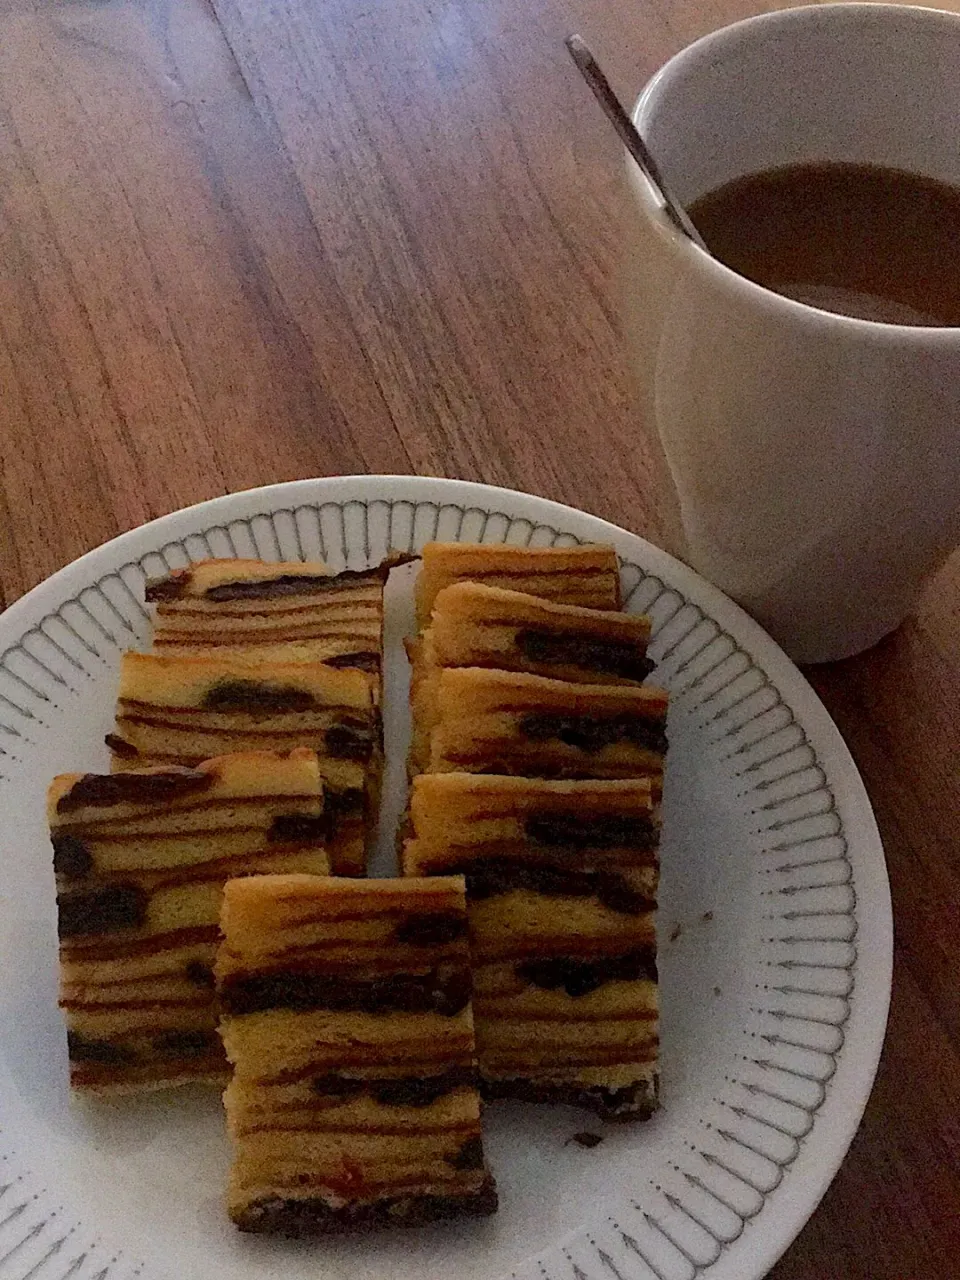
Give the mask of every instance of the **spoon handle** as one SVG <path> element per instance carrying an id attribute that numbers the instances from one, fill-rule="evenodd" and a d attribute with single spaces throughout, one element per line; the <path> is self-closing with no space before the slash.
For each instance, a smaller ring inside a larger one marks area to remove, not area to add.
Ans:
<path id="1" fill-rule="evenodd" d="M 708 251 L 705 243 L 681 204 L 670 191 L 654 158 L 631 120 L 620 103 L 588 47 L 579 35 L 574 34 L 568 37 L 565 43 L 573 59 L 626 147 L 660 196 L 667 214 L 678 228 L 703 250 Z"/>

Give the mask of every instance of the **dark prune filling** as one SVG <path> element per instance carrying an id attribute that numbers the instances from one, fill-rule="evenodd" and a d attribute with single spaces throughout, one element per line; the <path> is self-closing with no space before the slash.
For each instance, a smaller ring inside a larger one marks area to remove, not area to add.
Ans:
<path id="1" fill-rule="evenodd" d="M 598 637 L 587 637 L 577 634 L 534 628 L 525 628 L 516 632 L 515 641 L 523 656 L 530 661 L 548 665 L 581 666 L 597 672 L 619 676 L 623 678 L 642 682 L 653 668 L 653 662 L 639 654 L 635 645 Z"/>
<path id="2" fill-rule="evenodd" d="M 422 974 L 403 974 L 367 979 L 351 979 L 343 975 L 297 970 L 232 975 L 220 987 L 220 998 L 223 1009 L 229 1014 L 238 1015 L 279 1008 L 301 1011 L 321 1009 L 364 1012 L 434 1012 L 451 1017 L 465 1008 L 471 996 L 471 976 L 469 971 L 445 966 Z"/>
<path id="3" fill-rule="evenodd" d="M 657 969 L 654 949 L 642 948 L 617 956 L 604 957 L 594 960 L 583 960 L 571 957 L 527 960 L 515 965 L 515 971 L 519 977 L 533 986 L 550 990 L 563 989 L 570 997 L 578 997 L 591 993 L 610 981 L 657 980 Z"/>
<path id="4" fill-rule="evenodd" d="M 215 1032 L 200 1030 L 170 1031 L 156 1038 L 153 1043 L 156 1051 L 162 1055 L 174 1057 L 199 1057 L 218 1051 L 220 1047 L 220 1040 Z"/>
<path id="5" fill-rule="evenodd" d="M 439 1098 L 459 1088 L 477 1086 L 477 1073 L 473 1067 L 458 1067 L 434 1076 L 379 1079 L 351 1077 L 333 1074 L 316 1078 L 312 1083 L 313 1091 L 323 1096 L 352 1097 L 367 1093 L 383 1106 L 400 1106 L 423 1107 L 430 1105 Z"/>
<path id="6" fill-rule="evenodd" d="M 358 651 L 358 652 L 336 655 L 323 660 L 325 665 L 340 669 L 359 669 L 375 675 L 379 672 L 381 664 L 379 653 L 372 651 Z"/>
<path id="7" fill-rule="evenodd" d="M 81 879 L 89 873 L 94 864 L 94 859 L 88 847 L 78 837 L 68 834 L 54 834 L 50 837 L 53 848 L 53 863 L 55 873 L 69 879 Z"/>
<path id="8" fill-rule="evenodd" d="M 655 901 L 632 887 L 624 877 L 614 872 L 598 871 L 580 871 L 505 858 L 465 864 L 447 869 L 452 874 L 466 874 L 468 896 L 474 901 L 521 889 L 556 897 L 595 897 L 611 910 L 632 916 L 656 909 Z"/>
<path id="9" fill-rule="evenodd" d="M 281 598 L 289 596 L 323 594 L 340 590 L 348 586 L 383 582 L 394 562 L 389 560 L 382 565 L 366 570 L 347 570 L 334 575 L 298 574 L 283 574 L 272 578 L 241 580 L 219 584 L 206 589 L 203 598 L 215 602 Z M 156 598 L 148 595 L 148 600 Z"/>
<path id="10" fill-rule="evenodd" d="M 201 705 L 204 709 L 217 712 L 243 712 L 263 716 L 275 714 L 301 713 L 315 708 L 317 704 L 312 692 L 291 685 L 273 684 L 251 679 L 237 678 L 219 680 L 202 696 Z"/>
<path id="11" fill-rule="evenodd" d="M 612 814 L 590 815 L 544 811 L 527 816 L 524 828 L 526 835 L 539 844 L 551 847 L 566 846 L 579 849 L 588 848 L 621 848 L 648 849 L 656 845 L 657 833 L 651 818 L 645 815 Z"/>
<path id="12" fill-rule="evenodd" d="M 597 752 L 614 743 L 628 742 L 641 748 L 663 754 L 667 748 L 664 721 L 633 715 L 602 716 L 533 712 L 522 716 L 518 727 L 521 734 L 533 741 L 556 739 L 568 745 L 589 753 Z"/>
<path id="13" fill-rule="evenodd" d="M 57 895 L 59 938 L 108 933 L 142 926 L 146 917 L 148 896 L 140 886 L 131 884 L 118 884 L 89 890 L 73 891 Z"/>
<path id="14" fill-rule="evenodd" d="M 57 813 L 61 814 L 85 807 L 108 807 L 124 803 L 141 803 L 164 802 L 210 788 L 214 781 L 214 774 L 194 769 L 180 767 L 150 773 L 124 772 L 113 774 L 85 774 L 57 802 Z"/>
<path id="15" fill-rule="evenodd" d="M 136 1061 L 137 1055 L 131 1048 L 104 1041 L 87 1039 L 74 1031 L 68 1031 L 68 1054 L 72 1062 L 98 1063 L 105 1065 L 129 1065 Z"/>
<path id="16" fill-rule="evenodd" d="M 377 729 L 368 723 L 353 721 L 344 721 L 330 727 L 325 731 L 324 740 L 326 753 L 333 758 L 362 762 L 368 761 L 373 752 L 377 739 Z"/>
<path id="17" fill-rule="evenodd" d="M 317 816 L 294 813 L 275 815 L 267 832 L 267 843 L 322 843 L 329 833 L 330 819 L 324 814 Z"/>
<path id="18" fill-rule="evenodd" d="M 154 603 L 177 599 L 186 594 L 187 589 L 193 577 L 192 570 L 179 571 L 175 576 L 149 580 L 145 584 L 145 600 L 149 603 Z"/>
<path id="19" fill-rule="evenodd" d="M 199 987 L 211 989 L 215 988 L 215 979 L 213 970 L 210 965 L 198 960 L 190 960 L 185 967 L 185 973 L 188 980 L 195 985 Z"/>
<path id="20" fill-rule="evenodd" d="M 133 759 L 139 755 L 139 751 L 134 745 L 115 733 L 107 733 L 104 738 L 105 743 L 113 754 L 125 759 Z"/>
<path id="21" fill-rule="evenodd" d="M 393 936 L 397 942 L 419 946 L 441 946 L 465 935 L 467 927 L 464 913 L 446 911 L 435 912 L 412 913 L 399 922 L 394 930 Z"/>
<path id="22" fill-rule="evenodd" d="M 479 1134 L 466 1140 L 454 1155 L 444 1157 L 445 1161 L 459 1171 L 482 1169 L 484 1165 L 482 1139 Z"/>

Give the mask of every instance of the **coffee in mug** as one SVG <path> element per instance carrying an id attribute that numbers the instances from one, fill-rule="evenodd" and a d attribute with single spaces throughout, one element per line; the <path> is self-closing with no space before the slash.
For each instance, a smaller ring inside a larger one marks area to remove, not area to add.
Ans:
<path id="1" fill-rule="evenodd" d="M 626 159 L 634 213 L 626 235 L 625 334 L 642 399 L 640 424 L 661 464 L 661 513 L 676 552 L 751 612 L 798 661 L 823 661 L 859 653 L 896 627 L 912 607 L 925 580 L 960 540 L 960 324 L 957 316 L 960 81 L 960 15 L 898 5 L 840 4 L 771 12 L 715 32 L 682 51 L 652 77 L 633 114 L 673 193 L 699 220 L 713 257 L 677 231 L 633 160 Z M 902 307 L 898 316 L 865 317 L 866 302 Z M 848 219 L 831 230 L 825 219 Z"/>
<path id="2" fill-rule="evenodd" d="M 930 178 L 874 165 L 824 162 L 795 164 L 746 175 L 698 198 L 687 211 L 714 257 L 747 279 L 792 299 L 832 312 L 886 323 L 934 326 L 960 326 L 960 190 Z"/>

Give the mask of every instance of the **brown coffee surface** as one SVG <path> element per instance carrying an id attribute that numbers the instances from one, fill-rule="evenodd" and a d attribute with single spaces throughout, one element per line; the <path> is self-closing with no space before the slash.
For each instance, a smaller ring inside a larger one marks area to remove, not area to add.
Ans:
<path id="1" fill-rule="evenodd" d="M 931 179 L 894 169 L 847 163 L 819 163 L 787 166 L 743 176 L 695 200 L 688 211 L 713 255 L 739 274 L 780 294 L 829 311 L 881 322 L 922 326 L 959 326 L 960 314 L 960 190 Z"/>

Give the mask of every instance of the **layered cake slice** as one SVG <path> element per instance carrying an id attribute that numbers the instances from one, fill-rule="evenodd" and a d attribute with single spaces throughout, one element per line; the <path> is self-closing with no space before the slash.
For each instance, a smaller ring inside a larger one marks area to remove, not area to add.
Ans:
<path id="1" fill-rule="evenodd" d="M 410 818 L 414 835 L 404 846 L 403 869 L 409 875 L 463 873 L 466 877 L 474 974 L 474 1008 L 479 1061 L 485 1095 L 571 1103 L 591 1109 L 605 1119 L 642 1119 L 656 1109 L 658 1078 L 658 1008 L 655 917 L 658 876 L 656 799 L 648 781 L 559 781 L 450 773 L 417 777 L 413 784 Z"/>
<path id="2" fill-rule="evenodd" d="M 234 1156 L 228 1194 L 228 1213 L 241 1230 L 299 1235 L 392 1225 L 415 1225 L 443 1218 L 492 1214 L 497 1206 L 496 1192 L 483 1158 L 470 995 L 471 987 L 463 878 L 352 881 L 313 876 L 267 876 L 230 882 L 224 896 L 221 946 L 215 971 L 222 1010 L 221 1034 L 235 1073 L 224 1097 Z"/>
<path id="3" fill-rule="evenodd" d="M 651 626 L 646 617 L 553 603 L 527 594 L 464 581 L 442 589 L 435 598 L 430 624 L 420 638 L 407 645 L 411 663 L 411 701 L 415 729 L 410 754 L 411 773 L 427 767 L 429 737 L 437 720 L 438 685 L 443 667 L 481 667 L 529 673 L 556 679 L 592 684 L 607 683 L 640 684 L 654 665 L 645 657 Z"/>
<path id="4" fill-rule="evenodd" d="M 287 751 L 301 745 L 317 752 L 327 808 L 329 856 L 334 873 L 357 875 L 364 873 L 367 841 L 376 819 L 382 763 L 381 720 L 369 677 L 360 671 L 335 669 L 320 663 L 264 663 L 254 668 L 238 658 L 168 657 L 156 654 L 127 653 L 122 658 L 116 732 L 108 736 L 115 771 L 155 764 L 193 765 L 209 757 L 242 750 Z"/>
<path id="5" fill-rule="evenodd" d="M 263 872 L 328 872 L 322 790 L 316 754 L 303 748 L 282 757 L 262 752 L 241 753 L 207 761 L 195 768 L 162 766 L 110 775 L 68 774 L 55 778 L 48 792 L 48 814 L 57 884 L 61 970 L 60 1000 L 66 1017 L 72 1085 L 100 1094 L 159 1087 L 195 1080 L 224 1080 L 227 1066 L 216 1032 L 212 986 L 222 888 L 228 877 Z"/>
<path id="6" fill-rule="evenodd" d="M 448 668 L 441 671 L 436 688 L 436 719 L 431 731 L 426 766 L 430 772 L 502 773 L 528 777 L 595 778 L 661 777 L 666 741 L 667 692 L 650 686 L 579 684 L 527 674 L 477 668 Z"/>
<path id="7" fill-rule="evenodd" d="M 434 660 L 441 666 L 486 667 L 525 672 L 582 683 L 643 683 L 653 665 L 646 655 L 651 623 L 646 616 L 553 603 L 529 594 L 465 581 L 442 589 L 435 598 L 428 634 L 432 637 Z"/>
<path id="8" fill-rule="evenodd" d="M 418 630 L 428 626 L 437 593 L 451 584 L 467 580 L 510 589 L 565 604 L 608 610 L 618 610 L 622 604 L 618 560 L 613 547 L 598 545 L 563 547 L 520 547 L 501 544 L 429 543 L 422 550 L 422 566 L 415 585 L 415 598 Z"/>
<path id="9" fill-rule="evenodd" d="M 300 661 L 322 662 L 336 668 L 356 668 L 379 676 L 382 664 L 383 590 L 393 559 L 373 569 L 334 574 L 321 562 L 270 563 L 256 560 L 215 559 L 199 562 L 147 583 L 146 600 L 155 604 L 154 647 L 157 652 L 172 656 L 228 656 L 266 663 Z"/>

